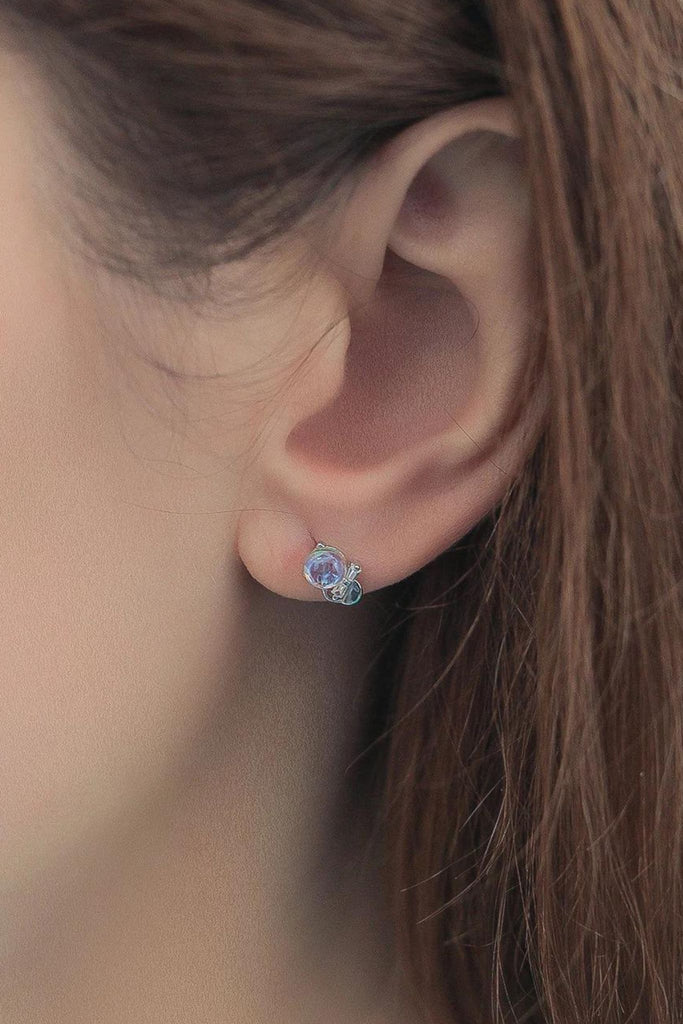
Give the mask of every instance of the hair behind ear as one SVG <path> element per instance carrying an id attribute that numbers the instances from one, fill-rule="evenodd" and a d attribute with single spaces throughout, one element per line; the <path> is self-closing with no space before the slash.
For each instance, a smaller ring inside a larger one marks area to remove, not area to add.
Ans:
<path id="1" fill-rule="evenodd" d="M 671 74 L 679 33 L 673 4 L 639 7 L 568 0 L 519 0 L 512 4 L 492 1 L 490 9 L 522 130 L 530 175 L 539 302 L 533 326 L 552 390 L 546 432 L 536 452 L 498 510 L 415 580 L 400 615 L 409 620 L 399 661 L 401 683 L 392 713 L 386 796 L 396 877 L 396 912 L 416 985 L 437 1020 L 533 1021 L 537 1024 L 614 1024 L 628 1020 L 671 1024 L 683 1017 L 683 635 L 681 617 L 681 347 L 677 280 L 681 263 L 679 160 L 682 127 Z"/>

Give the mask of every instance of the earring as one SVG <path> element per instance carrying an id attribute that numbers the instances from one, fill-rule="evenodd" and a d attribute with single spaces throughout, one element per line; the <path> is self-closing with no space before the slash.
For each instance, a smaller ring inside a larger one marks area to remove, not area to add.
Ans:
<path id="1" fill-rule="evenodd" d="M 344 555 L 338 548 L 319 542 L 307 558 L 303 566 L 303 575 L 310 584 L 323 591 L 324 598 L 331 602 L 349 606 L 357 604 L 363 595 L 363 588 L 356 578 L 361 571 L 361 566 L 355 563 L 348 564 Z"/>

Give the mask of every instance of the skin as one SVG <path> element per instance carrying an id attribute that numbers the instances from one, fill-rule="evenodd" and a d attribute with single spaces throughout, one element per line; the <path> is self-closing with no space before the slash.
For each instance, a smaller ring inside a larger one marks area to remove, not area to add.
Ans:
<path id="1" fill-rule="evenodd" d="M 503 438 L 495 434 L 521 368 L 526 324 L 526 199 L 517 156 L 506 146 L 484 152 L 461 148 L 467 132 L 485 128 L 508 140 L 516 131 L 507 100 L 480 101 L 412 125 L 369 162 L 350 201 L 320 238 L 297 234 L 277 260 L 217 269 L 214 284 L 227 297 L 238 282 L 275 281 L 315 248 L 326 256 L 299 286 L 236 310 L 159 296 L 84 259 L 72 243 L 59 183 L 46 176 L 39 155 L 52 128 L 37 78 L 16 54 L 0 59 L 0 337 L 1 536 L 0 897 L 0 1011 L 6 1024 L 112 1024 L 175 1021 L 303 1024 L 418 1021 L 421 1017 L 397 975 L 372 804 L 351 767 L 364 749 L 363 714 L 392 584 L 420 568 L 460 537 L 497 501 L 536 437 L 542 408 L 531 408 Z M 302 579 L 301 564 L 318 539 L 337 545 L 363 567 L 364 600 L 353 610 L 330 605 Z"/>

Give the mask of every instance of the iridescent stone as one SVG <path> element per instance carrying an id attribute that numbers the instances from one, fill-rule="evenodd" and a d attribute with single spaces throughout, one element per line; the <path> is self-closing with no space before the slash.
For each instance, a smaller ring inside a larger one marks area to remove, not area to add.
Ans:
<path id="1" fill-rule="evenodd" d="M 303 572 L 305 577 L 312 585 L 321 589 L 329 588 L 342 581 L 346 570 L 346 563 L 342 554 L 338 549 L 331 547 L 321 547 L 313 550 L 304 564 Z"/>

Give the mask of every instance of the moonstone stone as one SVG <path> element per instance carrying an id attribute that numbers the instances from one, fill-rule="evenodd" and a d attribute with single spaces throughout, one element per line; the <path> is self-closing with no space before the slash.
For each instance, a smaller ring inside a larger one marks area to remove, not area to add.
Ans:
<path id="1" fill-rule="evenodd" d="M 312 552 L 304 565 L 304 574 L 309 583 L 322 589 L 333 586 L 343 580 L 346 569 L 346 565 L 341 555 L 330 549 L 321 549 Z"/>

